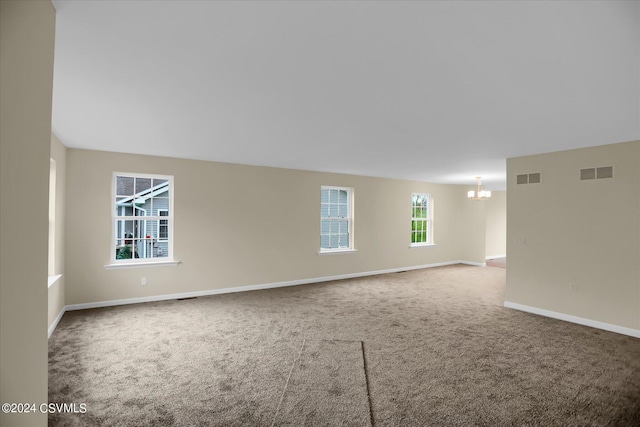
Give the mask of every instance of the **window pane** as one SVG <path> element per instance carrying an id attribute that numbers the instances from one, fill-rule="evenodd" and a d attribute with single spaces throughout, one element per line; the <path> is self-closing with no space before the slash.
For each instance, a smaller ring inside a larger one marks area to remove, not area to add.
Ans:
<path id="1" fill-rule="evenodd" d="M 330 231 L 330 226 L 329 221 L 325 220 L 322 220 L 321 223 L 321 234 L 328 234 Z"/>
<path id="2" fill-rule="evenodd" d="M 344 218 L 348 216 L 348 207 L 346 204 L 342 204 L 340 205 L 339 206 L 339 216 Z"/>
<path id="3" fill-rule="evenodd" d="M 339 203 L 346 204 L 348 201 L 348 192 L 345 190 L 339 190 Z"/>
<path id="4" fill-rule="evenodd" d="M 344 234 L 346 234 L 348 231 L 348 222 L 347 220 L 343 220 L 339 222 L 339 233 Z"/>
<path id="5" fill-rule="evenodd" d="M 162 197 L 170 197 L 170 190 L 168 186 L 166 187 L 166 191 L 161 193 L 158 193 L 157 196 Z"/>
<path id="6" fill-rule="evenodd" d="M 168 220 L 159 220 L 158 223 L 158 227 L 157 234 L 151 234 L 156 236 L 160 239 L 167 239 L 168 237 Z"/>
<path id="7" fill-rule="evenodd" d="M 134 200 L 134 216 L 148 216 L 152 213 L 151 212 L 150 200 L 146 200 L 139 198 Z"/>
<path id="8" fill-rule="evenodd" d="M 133 253 L 131 249 L 133 247 L 130 245 L 117 245 L 116 248 L 116 259 L 122 260 L 123 259 L 131 259 L 133 255 Z"/>
<path id="9" fill-rule="evenodd" d="M 329 205 L 324 203 L 322 204 L 321 205 L 321 217 L 328 217 L 329 215 Z"/>
<path id="10" fill-rule="evenodd" d="M 116 176 L 116 195 L 129 196 L 134 194 L 134 178 L 132 177 Z"/>
<path id="11" fill-rule="evenodd" d="M 152 252 L 153 246 L 152 239 L 142 238 L 135 240 L 135 250 L 134 257 L 136 258 L 145 259 L 152 258 L 153 250 Z"/>
<path id="12" fill-rule="evenodd" d="M 158 216 L 163 215 L 158 212 L 168 211 L 169 205 L 169 199 L 165 197 L 154 197 L 151 201 L 151 206 L 150 215 L 154 216 Z"/>
<path id="13" fill-rule="evenodd" d="M 135 178 L 135 194 L 140 194 L 144 192 L 147 192 L 151 187 L 151 179 L 149 178 Z"/>
<path id="14" fill-rule="evenodd" d="M 338 211 L 338 205 L 334 204 L 330 204 L 332 205 L 329 205 L 329 216 L 332 217 L 337 217 L 339 212 Z"/>
<path id="15" fill-rule="evenodd" d="M 321 191 L 321 203 L 328 203 L 329 201 L 329 190 L 323 189 Z"/>
<path id="16" fill-rule="evenodd" d="M 116 197 L 115 212 L 115 216 L 133 216 L 133 209 L 131 205 L 131 197 Z"/>
<path id="17" fill-rule="evenodd" d="M 338 236 L 337 234 L 333 234 L 331 235 L 330 236 L 330 248 L 337 248 L 338 246 Z"/>
<path id="18" fill-rule="evenodd" d="M 116 239 L 132 239 L 133 237 L 134 225 L 134 221 L 128 220 L 116 220 Z M 125 244 L 131 244 L 131 241 L 126 241 Z"/>
<path id="19" fill-rule="evenodd" d="M 157 179 L 153 179 L 152 186 L 155 187 L 159 186 L 161 184 L 168 183 L 168 180 L 164 179 L 159 179 L 155 178 Z"/>
<path id="20" fill-rule="evenodd" d="M 329 236 L 328 234 L 326 235 L 321 235 L 321 248 L 328 249 L 329 247 Z"/>
<path id="21" fill-rule="evenodd" d="M 168 257 L 168 242 L 154 242 L 153 245 L 153 257 L 155 258 L 159 258 Z"/>
<path id="22" fill-rule="evenodd" d="M 337 203 L 338 201 L 338 194 L 339 190 L 337 190 L 333 189 L 335 190 L 330 190 L 330 195 L 329 202 L 332 203 Z"/>
<path id="23" fill-rule="evenodd" d="M 346 234 L 340 234 L 339 237 L 339 247 L 340 247 L 344 248 L 349 246 L 349 239 L 348 234 L 344 233 Z"/>

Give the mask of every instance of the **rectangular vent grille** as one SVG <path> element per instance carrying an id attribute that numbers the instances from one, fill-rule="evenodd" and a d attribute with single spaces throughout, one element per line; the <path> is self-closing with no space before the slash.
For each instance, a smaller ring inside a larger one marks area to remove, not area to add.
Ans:
<path id="1" fill-rule="evenodd" d="M 518 185 L 523 184 L 531 184 L 540 183 L 541 181 L 541 173 L 537 172 L 539 173 L 519 174 L 516 177 L 516 182 Z"/>
<path id="2" fill-rule="evenodd" d="M 585 169 L 581 169 L 580 172 L 580 179 L 583 180 L 588 180 L 595 179 L 595 168 L 589 168 Z"/>
<path id="3" fill-rule="evenodd" d="M 600 179 L 613 178 L 613 169 L 612 165 L 607 167 L 590 168 L 580 169 L 580 180 L 587 180 Z"/>
<path id="4" fill-rule="evenodd" d="M 613 176 L 613 169 L 610 165 L 609 167 L 598 167 L 596 170 L 596 175 L 597 179 L 610 178 L 614 177 Z"/>

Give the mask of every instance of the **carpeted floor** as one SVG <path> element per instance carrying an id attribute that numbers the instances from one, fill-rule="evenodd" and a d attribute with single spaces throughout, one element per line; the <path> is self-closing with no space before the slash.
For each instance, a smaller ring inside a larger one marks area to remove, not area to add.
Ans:
<path id="1" fill-rule="evenodd" d="M 640 339 L 572 324 L 504 308 L 505 269 L 459 265 L 304 286 L 69 312 L 65 314 L 49 341 L 49 402 L 87 403 L 86 414 L 49 415 L 50 426 L 260 426 L 283 425 L 464 426 L 640 426 Z"/>

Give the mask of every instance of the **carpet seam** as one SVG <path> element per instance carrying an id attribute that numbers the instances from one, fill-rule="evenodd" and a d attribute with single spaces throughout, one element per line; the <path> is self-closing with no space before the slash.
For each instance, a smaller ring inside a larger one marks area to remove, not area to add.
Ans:
<path id="1" fill-rule="evenodd" d="M 293 363 L 284 386 L 274 417 L 272 421 L 271 426 L 272 427 L 274 426 L 277 419 L 277 416 L 281 408 L 284 398 L 287 389 L 294 369 L 296 364 L 300 359 L 306 343 L 306 338 L 304 338 L 299 352 Z"/>
<path id="2" fill-rule="evenodd" d="M 368 370 L 365 352 L 364 342 L 360 340 L 363 362 L 363 368 L 364 372 L 368 403 L 371 426 L 375 427 L 375 423 L 373 413 L 373 408 L 371 398 L 369 380 Z"/>

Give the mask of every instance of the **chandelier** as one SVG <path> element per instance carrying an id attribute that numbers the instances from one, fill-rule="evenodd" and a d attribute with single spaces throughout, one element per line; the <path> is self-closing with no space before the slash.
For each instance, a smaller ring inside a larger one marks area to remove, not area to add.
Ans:
<path id="1" fill-rule="evenodd" d="M 485 200 L 491 198 L 491 191 L 485 190 L 483 185 L 481 183 L 481 176 L 476 177 L 477 183 L 477 189 L 468 191 L 467 196 L 470 200 L 480 201 Z"/>

